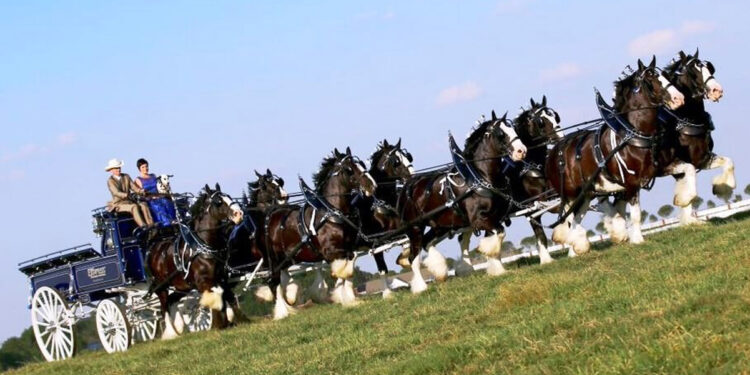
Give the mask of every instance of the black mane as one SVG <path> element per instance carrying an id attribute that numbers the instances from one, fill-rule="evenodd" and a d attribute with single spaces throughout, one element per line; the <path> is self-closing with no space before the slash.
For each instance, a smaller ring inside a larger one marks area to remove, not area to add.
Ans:
<path id="1" fill-rule="evenodd" d="M 371 169 L 376 169 L 375 163 L 380 160 L 382 156 L 388 152 L 392 151 L 396 146 L 392 145 L 385 146 L 384 142 L 381 141 L 377 146 L 377 148 L 370 157 L 369 162 L 370 160 Z"/>
<path id="2" fill-rule="evenodd" d="M 248 182 L 248 189 L 249 195 L 247 199 L 247 207 L 253 207 L 257 206 L 258 200 L 258 196 L 260 192 L 260 179 L 252 182 Z"/>
<path id="3" fill-rule="evenodd" d="M 206 199 L 211 192 L 203 188 L 200 193 L 198 197 L 193 205 L 189 208 L 190 215 L 193 220 L 202 214 L 202 213 L 206 208 L 206 203 L 207 199 Z"/>
<path id="4" fill-rule="evenodd" d="M 614 108 L 623 108 L 625 104 L 626 96 L 633 87 L 634 87 L 635 83 L 636 76 L 638 72 L 637 71 L 630 74 L 626 77 L 614 82 L 615 89 Z"/>
<path id="5" fill-rule="evenodd" d="M 478 146 L 481 142 L 481 139 L 486 132 L 488 127 L 494 122 L 499 120 L 490 120 L 482 123 L 475 127 L 470 135 L 466 139 L 463 152 L 467 160 L 473 160 L 475 152 Z"/>
<path id="6" fill-rule="evenodd" d="M 318 192 L 322 191 L 326 182 L 337 162 L 339 161 L 336 155 L 332 155 L 326 157 L 321 163 L 319 171 L 313 175 L 313 181 L 315 188 Z"/>

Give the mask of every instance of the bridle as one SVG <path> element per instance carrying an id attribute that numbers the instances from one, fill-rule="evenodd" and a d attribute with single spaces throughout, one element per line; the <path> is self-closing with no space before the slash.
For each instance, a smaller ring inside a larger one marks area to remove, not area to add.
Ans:
<path id="1" fill-rule="evenodd" d="M 708 82 L 712 80 L 716 81 L 714 75 L 715 69 L 711 62 L 705 62 L 695 57 L 691 57 L 681 64 L 680 69 L 675 71 L 674 74 L 680 76 L 689 75 L 689 67 L 693 64 L 701 69 L 701 79 L 702 83 L 699 85 L 695 85 L 699 87 L 691 97 L 696 98 L 704 97 L 708 95 L 707 86 Z M 710 75 L 704 78 L 703 75 L 703 68 L 705 67 L 709 71 Z M 691 79 L 690 83 L 695 83 L 695 81 Z"/>

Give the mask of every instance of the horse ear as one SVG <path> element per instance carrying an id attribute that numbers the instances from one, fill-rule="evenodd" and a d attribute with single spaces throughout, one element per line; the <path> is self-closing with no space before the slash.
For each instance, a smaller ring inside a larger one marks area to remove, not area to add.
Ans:
<path id="1" fill-rule="evenodd" d="M 680 51 L 679 52 L 680 60 L 685 60 L 686 56 L 686 55 L 682 50 Z"/>
<path id="2" fill-rule="evenodd" d="M 271 177 L 272 175 L 271 171 L 269 171 L 271 170 L 267 168 L 266 173 L 267 176 Z"/>
<path id="3" fill-rule="evenodd" d="M 656 60 L 655 55 L 652 55 L 652 59 L 649 65 L 649 69 L 650 68 L 652 69 L 656 67 Z"/>
<path id="4" fill-rule="evenodd" d="M 255 175 L 259 178 L 263 177 L 262 176 L 257 170 L 254 170 Z"/>
<path id="5" fill-rule="evenodd" d="M 216 183 L 215 186 L 216 191 L 221 191 L 221 189 L 219 183 Z"/>
<path id="6" fill-rule="evenodd" d="M 534 100 L 532 99 L 534 98 L 530 98 L 530 104 L 532 108 L 536 106 L 536 104 Z"/>
<path id="7" fill-rule="evenodd" d="M 697 59 L 699 55 L 699 50 L 697 46 L 696 48 L 696 52 L 695 50 L 694 58 L 696 58 Z"/>
<path id="8" fill-rule="evenodd" d="M 396 148 L 399 149 L 401 148 L 401 139 L 400 136 L 396 145 Z"/>
<path id="9" fill-rule="evenodd" d="M 546 107 L 547 103 L 546 95 L 543 95 L 542 104 L 543 107 Z"/>
<path id="10" fill-rule="evenodd" d="M 336 147 L 335 149 L 334 147 L 334 156 L 337 158 L 341 156 L 341 154 Z"/>
<path id="11" fill-rule="evenodd" d="M 492 110 L 491 117 L 492 115 L 492 119 L 493 121 L 497 120 L 497 118 L 496 114 L 494 110 Z"/>
<path id="12" fill-rule="evenodd" d="M 349 146 L 347 146 L 346 153 L 346 155 L 351 156 L 351 151 Z"/>
<path id="13" fill-rule="evenodd" d="M 389 147 L 389 143 L 388 143 L 387 139 L 384 139 L 383 142 L 383 146 L 385 147 Z"/>
<path id="14" fill-rule="evenodd" d="M 504 121 L 506 120 L 508 112 L 506 111 L 502 117 L 501 120 Z"/>
<path id="15" fill-rule="evenodd" d="M 205 184 L 204 189 L 204 191 L 208 193 L 209 192 L 211 191 L 209 185 L 207 184 Z"/>
<path id="16" fill-rule="evenodd" d="M 640 71 L 644 69 L 645 67 L 645 66 L 641 60 L 639 58 L 637 62 L 638 66 L 638 70 Z"/>

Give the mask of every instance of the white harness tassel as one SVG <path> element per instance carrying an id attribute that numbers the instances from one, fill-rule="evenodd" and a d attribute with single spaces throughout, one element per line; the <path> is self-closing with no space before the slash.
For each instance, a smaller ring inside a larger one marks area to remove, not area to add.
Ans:
<path id="1" fill-rule="evenodd" d="M 623 170 L 629 174 L 634 176 L 635 171 L 629 169 L 618 151 L 615 155 L 615 158 L 617 162 L 619 171 L 621 178 L 624 184 L 625 180 Z M 611 146 L 613 149 L 617 147 L 616 135 L 614 131 L 610 131 L 610 136 Z"/>
<path id="2" fill-rule="evenodd" d="M 317 208 L 314 208 L 313 209 L 310 220 L 309 226 L 309 230 L 311 234 L 313 236 L 317 234 L 315 228 L 315 220 Z"/>

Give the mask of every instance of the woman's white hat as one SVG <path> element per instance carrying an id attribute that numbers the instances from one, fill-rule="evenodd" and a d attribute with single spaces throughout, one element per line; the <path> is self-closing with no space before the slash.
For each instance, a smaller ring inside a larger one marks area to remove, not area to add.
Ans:
<path id="1" fill-rule="evenodd" d="M 111 159 L 110 161 L 109 159 L 107 166 L 106 165 L 105 171 L 109 171 L 109 170 L 122 167 L 124 163 L 121 161 L 117 159 Z"/>

